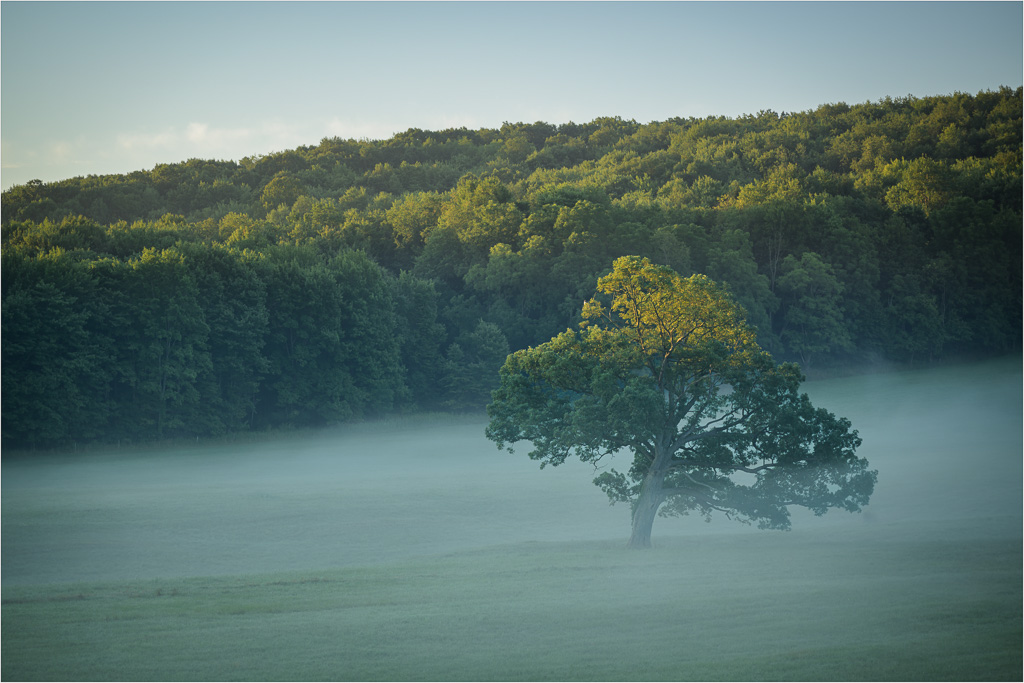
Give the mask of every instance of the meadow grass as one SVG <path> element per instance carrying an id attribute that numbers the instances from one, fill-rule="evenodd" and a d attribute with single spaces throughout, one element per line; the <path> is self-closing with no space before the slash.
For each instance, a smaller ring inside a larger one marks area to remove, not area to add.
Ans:
<path id="1" fill-rule="evenodd" d="M 1021 551 L 1019 539 L 998 533 L 978 535 L 976 526 L 918 522 L 837 535 L 829 531 L 672 537 L 650 552 L 627 551 L 620 542 L 533 543 L 506 545 L 388 564 L 324 571 L 10 587 L 3 590 L 2 673 L 4 680 L 964 680 L 1019 680 L 1021 676 Z"/>
<path id="2" fill-rule="evenodd" d="M 238 444 L 211 442 L 179 447 L 4 458 L 2 484 L 2 601 L 0 675 L 4 680 L 1022 680 L 1021 362 L 1010 360 L 938 370 L 845 378 L 806 384 L 815 402 L 851 419 L 865 440 L 860 452 L 879 470 L 879 484 L 864 514 L 794 515 L 794 532 L 760 532 L 727 522 L 658 519 L 652 551 L 627 551 L 628 507 L 611 507 L 592 483 L 594 468 L 577 462 L 541 471 L 523 453 L 499 453 L 484 437 L 480 417 L 399 420 Z"/>

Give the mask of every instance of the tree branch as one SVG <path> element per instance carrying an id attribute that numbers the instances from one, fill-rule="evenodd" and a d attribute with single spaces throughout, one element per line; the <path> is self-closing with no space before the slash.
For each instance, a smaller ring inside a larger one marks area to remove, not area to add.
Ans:
<path id="1" fill-rule="evenodd" d="M 689 477 L 687 473 L 679 468 L 687 467 L 708 468 L 726 472 L 741 472 L 753 474 L 763 471 L 773 469 L 781 465 L 778 463 L 767 463 L 756 467 L 750 468 L 742 465 L 710 464 L 706 462 L 698 462 L 676 458 L 672 461 L 671 471 L 678 471 Z"/>

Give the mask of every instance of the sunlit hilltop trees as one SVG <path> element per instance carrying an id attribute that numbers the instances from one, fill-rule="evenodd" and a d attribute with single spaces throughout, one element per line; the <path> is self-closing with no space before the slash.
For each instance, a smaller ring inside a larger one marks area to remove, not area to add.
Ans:
<path id="1" fill-rule="evenodd" d="M 615 117 L 582 124 L 516 123 L 493 129 L 410 130 L 383 141 L 324 139 L 321 144 L 239 161 L 192 160 L 128 174 L 28 183 L 2 193 L 3 444 L 43 446 L 90 440 L 146 439 L 213 434 L 286 425 L 320 425 L 391 411 L 481 409 L 498 381 L 497 370 L 511 351 L 539 344 L 579 322 L 580 306 L 620 255 L 637 254 L 683 275 L 701 274 L 726 285 L 757 331 L 759 345 L 779 359 L 799 362 L 806 373 L 851 368 L 866 362 L 924 363 L 962 355 L 996 355 L 1021 348 L 1021 88 L 993 92 L 823 105 L 812 111 L 639 123 Z"/>

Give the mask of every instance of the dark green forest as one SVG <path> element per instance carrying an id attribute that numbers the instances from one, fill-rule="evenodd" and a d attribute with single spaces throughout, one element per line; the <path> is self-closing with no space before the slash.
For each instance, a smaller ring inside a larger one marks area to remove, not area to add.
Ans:
<path id="1" fill-rule="evenodd" d="M 193 159 L 144 171 L 16 186 L 2 195 L 2 437 L 4 446 L 40 448 L 91 442 L 131 442 L 327 424 L 397 412 L 475 410 L 484 407 L 508 352 L 540 343 L 578 323 L 582 304 L 617 256 L 636 254 L 686 275 L 700 272 L 726 285 L 746 310 L 764 348 L 812 373 L 850 372 L 869 364 L 922 364 L 1020 351 L 1022 322 L 1022 89 L 822 106 L 810 112 L 666 120 L 647 124 L 605 117 L 584 124 L 508 123 L 497 129 L 408 130 L 385 141 L 326 138 L 317 145 L 232 162 Z"/>

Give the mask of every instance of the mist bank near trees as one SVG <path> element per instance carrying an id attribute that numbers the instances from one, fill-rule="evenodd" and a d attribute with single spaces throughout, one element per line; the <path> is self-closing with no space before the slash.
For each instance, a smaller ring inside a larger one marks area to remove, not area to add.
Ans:
<path id="1" fill-rule="evenodd" d="M 324 139 L 321 144 L 235 162 L 194 160 L 133 173 L 21 185 L 2 194 L 3 444 L 25 446 L 214 435 L 269 427 L 321 425 L 396 411 L 481 409 L 508 352 L 543 342 L 578 322 L 580 306 L 618 255 L 637 254 L 684 274 L 701 273 L 728 285 L 758 331 L 758 342 L 779 358 L 822 370 L 868 362 L 925 363 L 953 356 L 1003 354 L 1021 347 L 1021 89 L 824 106 L 808 112 L 671 120 L 647 124 L 607 117 L 584 124 L 506 124 L 499 129 L 410 130 L 383 141 Z"/>
<path id="2" fill-rule="evenodd" d="M 2 484 L 2 549 L 4 586 L 289 571 L 315 571 L 334 567 L 368 566 L 507 544 L 609 540 L 622 549 L 631 531 L 629 505 L 609 505 L 606 495 L 592 483 L 593 465 L 574 460 L 540 471 L 537 461 L 497 450 L 485 437 L 483 416 L 414 416 L 378 424 L 353 425 L 238 443 L 206 442 L 172 448 L 98 449 L 87 458 L 74 453 L 4 458 Z M 961 528 L 969 538 L 1016 538 L 1014 570 L 1020 572 L 1022 370 L 1019 358 L 948 367 L 815 381 L 804 385 L 815 403 L 835 408 L 860 427 L 864 443 L 860 451 L 880 473 L 874 495 L 862 514 L 832 511 L 821 517 L 795 506 L 792 535 L 827 530 L 835 543 L 848 544 L 851 533 L 868 531 L 862 539 L 894 529 L 909 536 L 929 525 L 928 535 L 957 548 L 950 531 Z M 684 535 L 688 556 L 701 557 L 691 546 L 698 536 L 753 535 L 776 545 L 791 535 L 765 531 L 717 516 L 708 522 L 697 515 L 659 519 L 656 545 Z M 602 467 L 628 467 L 633 456 L 623 452 Z M 757 553 L 741 545 L 742 566 L 756 566 Z M 876 567 L 875 576 L 884 577 L 888 568 Z"/>

